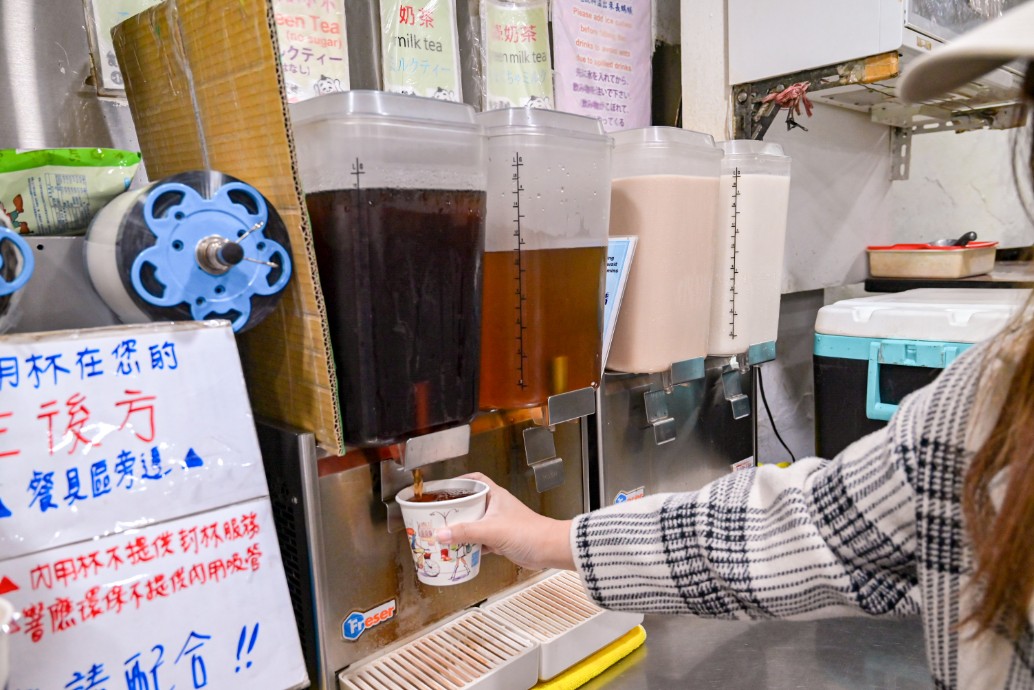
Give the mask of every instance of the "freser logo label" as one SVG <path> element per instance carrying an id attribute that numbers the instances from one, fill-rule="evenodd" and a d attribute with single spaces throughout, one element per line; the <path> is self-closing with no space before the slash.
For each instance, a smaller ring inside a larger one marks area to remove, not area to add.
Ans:
<path id="1" fill-rule="evenodd" d="M 354 611 L 345 618 L 342 624 L 342 633 L 344 640 L 353 642 L 357 640 L 367 630 L 393 618 L 396 612 L 396 600 L 390 600 L 366 612 Z"/>

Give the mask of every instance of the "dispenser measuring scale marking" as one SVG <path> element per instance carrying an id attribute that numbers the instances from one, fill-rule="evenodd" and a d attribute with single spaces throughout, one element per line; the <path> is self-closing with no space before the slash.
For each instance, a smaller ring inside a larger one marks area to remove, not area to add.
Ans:
<path id="1" fill-rule="evenodd" d="M 514 409 L 542 405 L 555 396 L 596 386 L 601 375 L 603 293 L 609 207 L 609 169 L 611 142 L 596 120 L 566 113 L 524 108 L 485 111 L 478 116 L 488 138 L 488 197 L 484 263 L 483 316 L 479 401 L 481 409 Z"/>
<path id="2" fill-rule="evenodd" d="M 755 364 L 772 359 L 777 338 L 785 236 L 786 232 L 790 181 L 790 158 L 784 155 L 780 145 L 752 140 L 734 140 L 717 143 L 724 152 L 719 191 L 720 205 L 730 211 L 729 223 L 718 228 L 718 232 L 724 235 L 715 254 L 714 286 L 710 305 L 712 326 L 708 342 L 708 355 L 727 356 L 748 353 L 749 363 Z"/>
<path id="3" fill-rule="evenodd" d="M 155 320 L 229 319 L 237 333 L 251 328 L 272 312 L 291 276 L 292 267 L 287 230 L 274 208 L 255 188 L 235 178 L 212 171 L 194 171 L 173 176 L 143 188 L 122 194 L 102 209 L 91 224 L 86 237 L 85 250 L 88 273 L 99 294 L 124 323 L 137 323 Z"/>
<path id="4" fill-rule="evenodd" d="M 734 340 L 737 338 L 736 327 L 738 313 L 736 307 L 737 287 L 739 248 L 738 250 L 739 233 L 739 198 L 741 193 L 739 184 L 740 174 L 739 168 L 734 168 L 731 178 L 732 199 L 731 234 L 729 269 L 730 273 L 728 322 L 729 330 L 729 337 Z"/>
<path id="5" fill-rule="evenodd" d="M 518 375 L 517 386 L 523 391 L 527 386 L 525 379 L 525 363 L 528 358 L 524 346 L 524 338 L 526 327 L 524 319 L 524 310 L 527 299 L 524 287 L 524 281 L 526 270 L 523 266 L 522 259 L 524 241 L 522 237 L 521 221 L 525 217 L 521 212 L 521 195 L 524 190 L 520 180 L 520 169 L 523 165 L 523 159 L 518 151 L 514 155 L 512 165 L 514 170 L 512 178 L 514 185 L 513 196 L 514 222 L 515 256 L 514 263 L 516 270 L 515 278 L 516 284 L 516 323 L 517 367 Z"/>

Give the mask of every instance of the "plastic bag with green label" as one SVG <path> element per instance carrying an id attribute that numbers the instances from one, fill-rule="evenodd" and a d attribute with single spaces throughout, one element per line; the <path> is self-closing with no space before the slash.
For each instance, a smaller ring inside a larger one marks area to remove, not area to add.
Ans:
<path id="1" fill-rule="evenodd" d="M 128 189 L 141 160 L 140 153 L 111 149 L 91 148 L 23 150 L 0 149 L 0 212 L 8 215 L 17 233 L 32 235 L 82 234 L 97 211 L 113 198 Z"/>

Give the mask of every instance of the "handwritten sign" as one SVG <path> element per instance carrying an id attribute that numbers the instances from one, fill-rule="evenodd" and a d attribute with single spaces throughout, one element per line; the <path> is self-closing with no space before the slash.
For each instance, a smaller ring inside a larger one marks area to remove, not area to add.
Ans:
<path id="1" fill-rule="evenodd" d="M 651 26 L 651 2 L 647 0 L 556 0 L 553 6 L 553 28 L 555 63 L 555 87 L 558 110 L 599 118 L 608 132 L 650 126 L 652 33 Z"/>
<path id="2" fill-rule="evenodd" d="M 136 690 L 243 687 L 279 690 L 306 685 L 307 679 L 275 532 L 263 468 L 233 333 L 227 322 L 189 322 L 0 337 L 0 596 L 14 604 L 16 615 L 8 629 L 13 661 L 9 689 Z"/>
<path id="3" fill-rule="evenodd" d="M 0 562 L 0 588 L 17 612 L 8 630 L 12 663 L 8 689 L 140 690 L 222 688 L 265 688 L 280 690 L 308 685 L 268 500 L 258 499 L 197 515 Z"/>
<path id="4" fill-rule="evenodd" d="M 0 339 L 0 558 L 8 558 L 123 530 L 268 494 L 233 333 L 229 328 L 195 324 L 84 330 L 76 337 L 60 334 L 6 336 Z"/>

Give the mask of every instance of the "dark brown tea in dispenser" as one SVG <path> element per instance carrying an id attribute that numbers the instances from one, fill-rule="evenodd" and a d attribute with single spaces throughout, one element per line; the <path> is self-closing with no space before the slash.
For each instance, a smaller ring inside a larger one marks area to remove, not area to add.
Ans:
<path id="1" fill-rule="evenodd" d="M 540 109 L 519 108 L 490 111 L 478 115 L 485 128 L 488 151 L 488 219 L 486 240 L 480 407 L 484 409 L 528 407 L 543 404 L 551 395 L 596 385 L 601 375 L 603 284 L 610 201 L 610 160 L 612 143 L 596 119 Z"/>
<path id="2" fill-rule="evenodd" d="M 354 91 L 320 97 L 291 107 L 298 146 L 298 159 L 315 240 L 320 281 L 326 301 L 343 411 L 346 442 L 360 446 L 390 443 L 420 433 L 468 421 L 477 409 L 481 311 L 481 281 L 485 215 L 485 173 L 483 165 L 483 138 L 470 106 L 386 93 Z"/>

